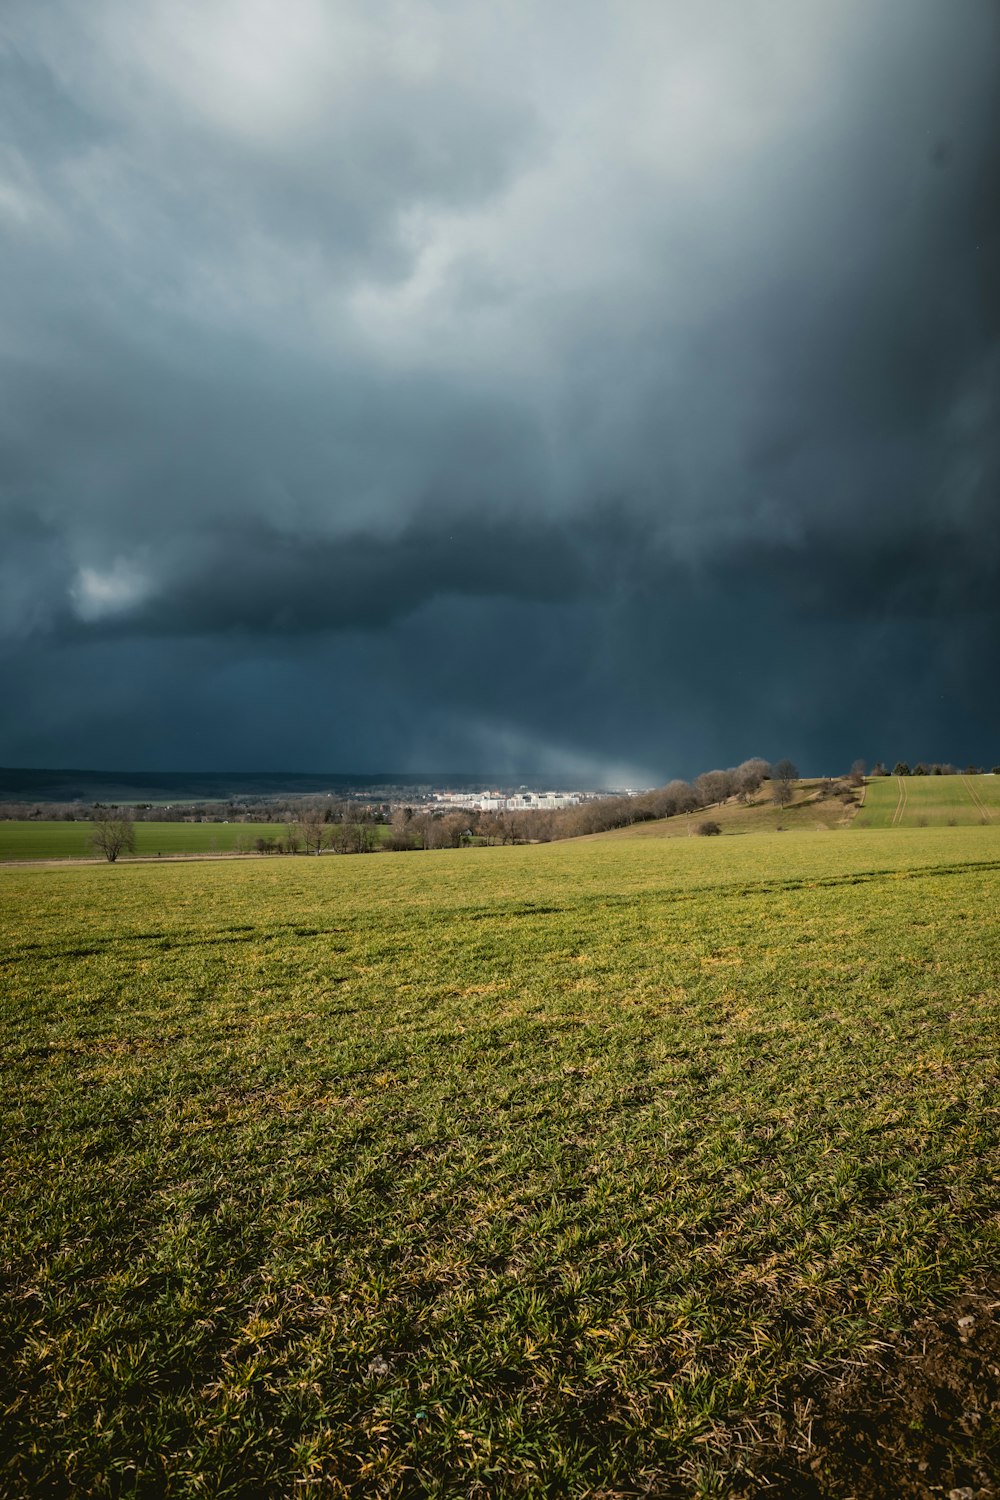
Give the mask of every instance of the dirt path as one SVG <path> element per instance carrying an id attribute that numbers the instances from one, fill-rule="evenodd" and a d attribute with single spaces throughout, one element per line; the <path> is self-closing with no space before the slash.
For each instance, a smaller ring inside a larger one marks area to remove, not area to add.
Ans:
<path id="1" fill-rule="evenodd" d="M 899 826 L 905 811 L 907 799 L 906 786 L 906 779 L 903 776 L 897 777 L 899 796 L 898 802 L 892 818 L 890 826 Z"/>
<path id="2" fill-rule="evenodd" d="M 963 775 L 962 780 L 969 795 L 974 804 L 981 814 L 984 821 L 988 822 L 992 821 L 992 812 L 982 801 L 978 793 L 973 787 L 968 777 Z"/>

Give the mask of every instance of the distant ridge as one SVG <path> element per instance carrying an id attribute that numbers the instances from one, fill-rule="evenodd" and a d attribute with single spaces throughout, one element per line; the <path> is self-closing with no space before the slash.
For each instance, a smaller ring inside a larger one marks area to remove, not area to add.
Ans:
<path id="1" fill-rule="evenodd" d="M 368 792 L 373 796 L 393 790 L 441 788 L 473 790 L 483 787 L 545 789 L 553 785 L 553 778 L 528 775 L 470 775 L 466 773 L 305 773 L 280 771 L 228 772 L 106 771 L 87 769 L 0 768 L 0 802 L 138 802 L 207 801 L 327 793 L 349 796 Z M 560 778 L 560 786 L 578 789 Z"/>

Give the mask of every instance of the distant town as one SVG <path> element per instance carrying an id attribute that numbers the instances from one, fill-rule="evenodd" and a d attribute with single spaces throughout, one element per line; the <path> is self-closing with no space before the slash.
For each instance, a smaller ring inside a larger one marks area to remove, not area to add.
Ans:
<path id="1" fill-rule="evenodd" d="M 534 791 L 523 788 L 514 791 L 498 789 L 473 791 L 432 790 L 426 798 L 436 810 L 447 811 L 464 809 L 485 812 L 557 810 L 577 806 L 586 801 L 608 796 L 633 796 L 638 794 L 638 789 L 623 789 L 615 791 L 593 791 L 589 792 L 562 790 Z"/>

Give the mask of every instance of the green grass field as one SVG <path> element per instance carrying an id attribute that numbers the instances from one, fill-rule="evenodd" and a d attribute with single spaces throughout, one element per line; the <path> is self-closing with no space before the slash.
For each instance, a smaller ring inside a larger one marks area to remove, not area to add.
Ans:
<path id="1" fill-rule="evenodd" d="M 1000 775 L 977 775 L 869 778 L 866 786 L 864 803 L 857 815 L 854 826 L 860 828 L 912 827 L 992 823 L 1000 826 Z"/>
<path id="2" fill-rule="evenodd" d="M 915 1316 L 997 1262 L 1000 1200 L 1000 927 L 1000 827 L 674 840 L 639 838 L 377 858 L 1 869 L 3 1161 L 0 1196 L 0 1491 L 6 1495 L 604 1496 L 730 1493 L 792 1383 L 867 1360 Z"/>
<path id="3" fill-rule="evenodd" d="M 283 839 L 286 833 L 286 825 L 227 823 L 135 822 L 136 856 L 148 858 L 163 855 L 225 853 L 251 850 L 257 837 Z M 90 844 L 92 825 L 86 822 L 40 821 L 0 821 L 0 861 L 50 859 L 102 858 L 95 854 Z M 376 824 L 376 835 L 384 840 L 391 831 L 387 828 Z"/>
<path id="4" fill-rule="evenodd" d="M 286 833 L 283 825 L 163 822 L 136 822 L 136 855 L 150 857 L 183 854 L 233 852 L 242 847 L 249 849 L 257 836 L 280 838 Z M 40 821 L 0 821 L 0 860 L 98 858 L 91 846 L 92 825 L 86 822 Z"/>

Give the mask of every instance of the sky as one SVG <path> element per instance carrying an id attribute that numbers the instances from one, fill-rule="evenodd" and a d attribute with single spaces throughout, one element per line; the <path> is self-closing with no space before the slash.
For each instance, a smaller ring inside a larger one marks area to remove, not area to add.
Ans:
<path id="1" fill-rule="evenodd" d="M 4 0 L 0 31 L 0 764 L 37 767 L 537 773 L 573 782 L 648 785 L 761 754 L 821 775 L 864 758 L 1000 763 L 1000 7 L 992 0 L 462 0 Z"/>

